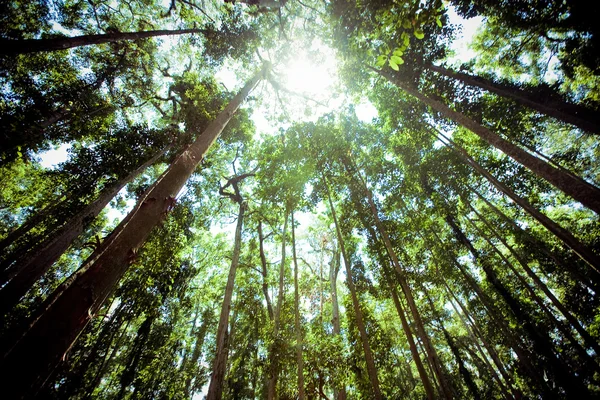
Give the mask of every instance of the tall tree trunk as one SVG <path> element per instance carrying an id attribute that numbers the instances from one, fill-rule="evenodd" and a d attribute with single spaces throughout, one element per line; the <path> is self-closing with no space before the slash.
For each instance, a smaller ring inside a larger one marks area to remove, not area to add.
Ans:
<path id="1" fill-rule="evenodd" d="M 423 365 L 414 340 L 413 335 L 407 320 L 404 308 L 400 302 L 397 291 L 395 286 L 390 283 L 394 281 L 391 271 L 387 267 L 382 264 L 382 267 L 384 271 L 384 276 L 389 283 L 389 287 L 394 304 L 401 321 L 402 327 L 407 339 L 413 360 L 414 361 L 425 390 L 428 400 L 435 400 L 436 396 L 432 385 Z"/>
<path id="2" fill-rule="evenodd" d="M 505 399 L 510 399 L 509 389 L 506 386 L 489 360 L 488 356 L 478 341 L 481 341 L 493 362 L 495 363 L 498 370 L 509 386 L 514 398 L 518 398 L 520 394 L 512 387 L 512 382 L 503 365 L 497 356 L 497 353 L 487 345 L 487 340 L 480 335 L 478 337 L 474 332 L 470 324 L 463 315 L 454 303 L 458 303 L 462 310 L 465 311 L 464 307 L 457 298 L 445 281 L 443 281 L 446 292 L 452 297 L 449 301 L 456 314 L 459 318 L 467 331 L 489 372 L 497 382 L 501 389 Z"/>
<path id="3" fill-rule="evenodd" d="M 396 254 L 391 243 L 389 236 L 379 217 L 377 208 L 373 200 L 372 194 L 363 181 L 363 188 L 374 219 L 378 231 L 381 237 L 387 252 L 396 270 L 396 274 L 402 290 L 406 298 L 419 334 L 425 347 L 428 357 L 437 376 L 445 399 L 452 399 L 453 395 L 451 387 L 446 378 L 440 361 L 436 351 L 425 329 L 419 312 L 411 290 L 404 276 L 404 271 Z"/>
<path id="4" fill-rule="evenodd" d="M 333 334 L 340 336 L 341 334 L 340 316 L 339 305 L 337 290 L 337 279 L 340 267 L 340 248 L 338 243 L 330 264 L 330 271 L 329 275 L 332 307 L 332 318 Z M 340 388 L 334 387 L 334 400 L 346 400 L 347 396 L 346 389 L 344 383 Z"/>
<path id="5" fill-rule="evenodd" d="M 526 273 L 534 282 L 539 289 L 545 294 L 550 301 L 561 313 L 571 325 L 581 336 L 588 347 L 592 348 L 597 355 L 600 355 L 600 346 L 596 340 L 587 332 L 579 322 L 554 295 L 535 272 L 531 269 L 526 261 L 506 241 L 494 228 L 491 223 L 468 202 L 466 203 L 470 210 L 485 224 L 488 229 L 492 231 L 502 244 L 509 251 Z M 513 273 L 531 294 L 539 305 L 543 310 L 545 306 L 539 297 L 525 280 L 509 261 L 505 259 L 498 249 L 494 249 L 505 261 Z M 552 313 L 546 307 L 545 310 L 549 316 L 575 347 L 579 344 L 562 322 L 557 320 Z M 480 231 L 482 235 L 490 245 L 493 245 L 490 238 Z M 583 357 L 588 358 L 589 356 L 585 350 L 581 349 Z M 594 369 L 598 369 L 599 365 L 594 362 Z M 479 230 L 479 228 L 474 224 L 472 225 Z"/>
<path id="6" fill-rule="evenodd" d="M 194 378 L 192 371 L 196 371 L 199 359 L 202 354 L 202 349 L 208 328 L 212 319 L 211 315 L 213 311 L 209 308 L 206 308 L 202 314 L 202 322 L 195 335 L 196 338 L 193 351 L 189 363 L 191 371 L 187 371 L 187 375 L 184 388 L 185 398 L 190 399 L 192 395 L 192 382 Z"/>
<path id="7" fill-rule="evenodd" d="M 142 355 L 147 343 L 153 323 L 156 317 L 155 314 L 147 317 L 138 329 L 136 337 L 134 341 L 126 362 L 125 367 L 120 377 L 120 389 L 116 397 L 118 400 L 123 399 L 129 386 L 133 383 Z"/>
<path id="8" fill-rule="evenodd" d="M 269 319 L 272 321 L 274 317 L 273 313 L 273 309 L 271 301 L 269 294 L 267 280 L 268 275 L 267 268 L 267 262 L 264 250 L 264 239 L 262 228 L 262 221 L 259 221 L 258 225 L 259 245 L 259 251 L 261 263 L 262 287 L 263 294 L 266 302 Z"/>
<path id="9" fill-rule="evenodd" d="M 292 252 L 294 267 L 294 294 L 295 300 L 294 304 L 295 318 L 296 344 L 297 372 L 298 376 L 297 380 L 298 388 L 298 400 L 304 400 L 305 396 L 303 369 L 303 350 L 302 352 L 303 342 L 302 333 L 300 323 L 299 300 L 298 273 L 298 267 L 296 251 L 294 212 L 292 210 L 291 215 L 292 248 Z"/>
<path id="10" fill-rule="evenodd" d="M 483 259 L 481 255 L 462 231 L 452 216 L 448 214 L 446 219 L 453 230 L 459 234 L 464 239 L 460 240 L 464 243 L 483 270 L 487 279 L 498 293 L 504 300 L 518 321 L 523 327 L 532 344 L 535 351 L 542 359 L 544 363 L 549 369 L 553 377 L 569 396 L 577 394 L 587 394 L 588 392 L 580 378 L 572 375 L 566 371 L 570 370 L 560 358 L 555 354 L 552 342 L 548 335 L 533 324 L 528 314 L 523 310 L 519 301 L 512 295 L 504 284 L 499 279 L 497 275 L 487 260 Z M 550 396 L 556 396 L 556 394 Z"/>
<path id="11" fill-rule="evenodd" d="M 357 294 L 353 281 L 350 260 L 346 252 L 343 237 L 340 229 L 331 197 L 328 186 L 327 188 L 328 200 L 335 226 L 339 244 L 346 269 L 347 280 L 347 284 L 350 291 L 352 301 L 356 319 L 357 328 L 358 328 L 365 357 L 368 375 L 372 386 L 374 399 L 379 400 L 383 399 L 380 389 L 380 385 L 374 360 L 369 343 Z"/>
<path id="12" fill-rule="evenodd" d="M 184 29 L 180 30 L 158 30 L 135 32 L 121 32 L 91 35 L 85 35 L 73 37 L 61 37 L 49 39 L 23 39 L 19 40 L 9 39 L 0 39 L 0 55 L 13 55 L 37 52 L 45 52 L 68 49 L 70 48 L 114 42 L 128 40 L 137 40 L 151 37 L 162 36 L 169 36 L 198 33 L 203 34 L 213 33 L 211 31 L 202 29 Z"/>
<path id="13" fill-rule="evenodd" d="M 66 353 L 134 260 L 138 251 L 154 227 L 162 220 L 173 205 L 175 197 L 250 92 L 265 74 L 270 65 L 266 65 L 253 77 L 188 149 L 175 159 L 169 168 L 143 196 L 126 218 L 104 242 L 88 259 L 80 269 L 63 283 L 49 298 L 28 324 L 28 330 L 14 343 L 10 343 L 0 366 L 0 379 L 6 389 L 8 397 L 16 399 L 38 392 L 60 359 Z"/>
<path id="14" fill-rule="evenodd" d="M 590 280 L 589 276 L 582 274 L 577 268 L 573 266 L 560 255 L 551 250 L 548 245 L 532 235 L 531 233 L 525 230 L 509 217 L 501 210 L 493 204 L 478 191 L 474 187 L 468 186 L 469 190 L 477 195 L 481 200 L 510 226 L 514 232 L 518 234 L 519 238 L 523 237 L 523 241 L 532 246 L 535 250 L 540 252 L 545 256 L 552 260 L 556 265 L 561 267 L 566 271 L 572 275 L 575 280 L 597 292 L 598 292 L 599 287 L 594 280 Z"/>
<path id="15" fill-rule="evenodd" d="M 534 156 L 517 146 L 502 138 L 486 128 L 462 114 L 451 109 L 440 101 L 429 98 L 410 85 L 394 78 L 388 72 L 376 71 L 406 92 L 415 97 L 445 117 L 463 126 L 474 133 L 482 139 L 529 169 L 541 178 L 545 179 L 557 188 L 600 215 L 600 190 L 582 179 L 573 176 L 557 168 Z"/>
<path id="16" fill-rule="evenodd" d="M 274 342 L 269 351 L 270 365 L 270 371 L 267 392 L 267 400 L 273 400 L 277 398 L 277 384 L 279 373 L 279 355 L 277 352 L 278 346 L 276 345 L 279 340 L 280 320 L 280 316 L 282 309 L 284 297 L 284 285 L 286 252 L 286 239 L 288 223 L 288 210 L 286 207 L 284 219 L 285 218 L 282 235 L 281 260 L 279 274 L 278 297 L 273 320 L 274 324 L 273 337 Z"/>
<path id="17" fill-rule="evenodd" d="M 600 271 L 600 257 L 594 253 L 591 249 L 583 244 L 568 231 L 560 226 L 551 219 L 539 211 L 534 207 L 525 199 L 519 196 L 504 184 L 500 182 L 471 157 L 458 145 L 439 131 L 438 135 L 443 138 L 443 142 L 456 151 L 463 160 L 483 176 L 494 186 L 522 208 L 531 216 L 572 250 L 583 260 L 593 268 L 595 277 L 594 280 L 598 282 Z"/>
<path id="18" fill-rule="evenodd" d="M 241 247 L 241 241 L 244 213 L 246 206 L 244 203 L 240 203 L 238 217 L 235 234 L 234 249 L 229 273 L 223 300 L 216 338 L 216 350 L 211 379 L 206 399 L 209 400 L 221 400 L 227 363 L 229 346 L 228 345 L 228 334 L 229 318 L 236 273 L 239 262 Z"/>
<path id="19" fill-rule="evenodd" d="M 44 241 L 29 251 L 29 253 L 4 275 L 2 274 L 3 281 L 5 277 L 11 280 L 0 290 L 0 316 L 12 309 L 34 284 L 37 280 L 41 278 L 69 247 L 73 242 L 94 220 L 106 206 L 118 193 L 124 187 L 131 182 L 144 171 L 162 157 L 169 147 L 160 151 L 139 167 L 123 178 L 103 189 L 98 198 L 86 206 L 67 221 L 60 228 Z"/>
<path id="20" fill-rule="evenodd" d="M 0 240 L 0 252 L 11 253 L 11 251 L 4 251 L 15 243 L 19 241 L 29 232 L 46 218 L 51 215 L 66 201 L 72 199 L 73 195 L 71 192 L 68 196 L 63 196 L 47 206 L 31 215 L 20 225 L 9 233 L 4 239 Z M 9 258 L 4 255 L 3 259 Z"/>
<path id="21" fill-rule="evenodd" d="M 535 110 L 541 113 L 575 126 L 585 131 L 596 134 L 600 134 L 600 122 L 599 113 L 582 106 L 566 102 L 557 95 L 551 96 L 541 96 L 538 94 L 532 94 L 527 91 L 512 85 L 498 83 L 488 79 L 450 70 L 446 68 L 428 64 L 426 68 L 446 76 L 463 82 L 468 85 L 478 87 L 506 98 L 509 98 L 522 105 Z"/>
<path id="22" fill-rule="evenodd" d="M 459 349 L 454 340 L 447 330 L 446 330 L 443 322 L 440 318 L 436 308 L 425 288 L 422 286 L 423 292 L 433 314 L 433 318 L 438 322 L 450 349 L 456 360 L 460 373 L 465 381 L 467 387 L 473 398 L 477 400 L 481 399 L 481 396 L 470 371 L 466 367 L 463 359 L 460 353 Z"/>

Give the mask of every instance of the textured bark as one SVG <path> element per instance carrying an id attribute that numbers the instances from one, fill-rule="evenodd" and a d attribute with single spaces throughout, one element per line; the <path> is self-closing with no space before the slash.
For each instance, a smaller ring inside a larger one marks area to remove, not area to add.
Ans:
<path id="1" fill-rule="evenodd" d="M 173 205 L 176 196 L 244 100 L 266 72 L 268 64 L 253 77 L 188 149 L 175 159 L 171 165 L 152 187 L 144 193 L 136 206 L 115 230 L 89 258 L 80 269 L 63 283 L 46 301 L 28 324 L 28 330 L 22 334 L 16 342 L 8 344 L 0 369 L 0 380 L 5 388 L 7 397 L 17 399 L 38 392 L 60 359 L 69 349 L 135 259 L 137 252 L 155 226 L 162 220 Z"/>
<path id="2" fill-rule="evenodd" d="M 330 208 L 334 222 L 339 245 L 341 250 L 346 270 L 347 280 L 347 284 L 350 291 L 352 301 L 356 319 L 357 328 L 358 328 L 365 356 L 365 360 L 367 368 L 367 372 L 372 386 L 374 399 L 379 400 L 383 399 L 380 389 L 380 385 L 374 360 L 369 343 L 360 306 L 353 281 L 352 276 L 350 261 L 345 249 L 343 237 L 337 219 L 331 196 L 328 188 L 328 199 Z"/>
<path id="3" fill-rule="evenodd" d="M 447 145 L 456 151 L 463 160 L 483 176 L 494 186 L 527 212 L 532 217 L 560 240 L 593 268 L 595 274 L 600 273 L 600 257 L 594 253 L 591 249 L 583 244 L 568 231 L 560 226 L 551 219 L 539 211 L 534 207 L 525 199 L 519 196 L 504 184 L 500 182 L 471 157 L 463 149 L 439 131 L 438 135 L 443 138 Z"/>
<path id="4" fill-rule="evenodd" d="M 295 321 L 296 343 L 297 374 L 298 396 L 298 400 L 304 400 L 305 396 L 303 369 L 303 353 L 302 349 L 303 343 L 302 333 L 300 323 L 299 300 L 298 273 L 298 265 L 297 261 L 296 248 L 294 218 L 294 214 L 292 210 L 291 216 L 292 248 L 292 252 L 294 267 L 294 303 Z"/>
<path id="5" fill-rule="evenodd" d="M 468 85 L 478 87 L 506 98 L 509 98 L 522 105 L 528 107 L 541 113 L 575 126 L 585 131 L 596 134 L 600 134 L 600 113 L 578 105 L 566 102 L 557 96 L 543 97 L 538 94 L 533 94 L 514 86 L 498 83 L 488 79 L 459 72 L 453 71 L 443 67 L 435 66 L 430 64 L 425 67 L 450 78 L 459 80 Z"/>
<path id="6" fill-rule="evenodd" d="M 277 348 L 276 344 L 279 340 L 280 320 L 280 315 L 282 308 L 284 296 L 284 278 L 285 274 L 286 248 L 286 239 L 288 223 L 288 210 L 286 209 L 285 214 L 285 218 L 282 236 L 282 252 L 279 274 L 278 297 L 276 307 L 274 311 L 274 329 L 273 333 L 274 343 L 269 351 L 270 366 L 267 393 L 267 400 L 274 400 L 277 396 L 277 391 L 276 391 L 279 372 L 279 354 L 276 353 Z"/>
<path id="7" fill-rule="evenodd" d="M 210 32 L 203 29 L 184 29 L 182 30 L 157 30 L 137 32 L 122 32 L 92 35 L 85 35 L 73 37 L 61 37 L 50 39 L 24 39 L 20 40 L 8 39 L 0 39 L 0 54 L 5 55 L 13 55 L 37 52 L 44 52 L 62 50 L 77 47 L 107 43 L 128 40 L 137 40 L 151 37 L 162 36 L 169 36 L 198 33 L 203 35 Z"/>
<path id="8" fill-rule="evenodd" d="M 596 213 L 600 215 L 600 189 L 579 178 L 565 172 L 532 155 L 526 151 L 495 134 L 490 130 L 470 119 L 463 114 L 453 110 L 442 102 L 429 98 L 410 85 L 394 78 L 386 72 L 376 71 L 409 94 L 415 97 L 445 117 L 463 126 L 474 133 L 488 143 L 527 168 L 541 178 L 546 180 L 557 188 Z"/>
<path id="9" fill-rule="evenodd" d="M 98 198 L 86 206 L 67 221 L 53 234 L 34 248 L 16 265 L 9 272 L 7 276 L 10 280 L 0 291 L 0 316 L 12 309 L 27 292 L 49 269 L 94 220 L 106 206 L 118 193 L 124 187 L 131 182 L 144 171 L 162 157 L 168 148 L 165 148 L 132 172 L 123 178 L 103 189 Z"/>
<path id="10" fill-rule="evenodd" d="M 220 400 L 222 395 L 227 364 L 229 346 L 228 339 L 228 334 L 229 318 L 234 287 L 236 273 L 239 262 L 241 248 L 241 244 L 244 213 L 246 206 L 243 202 L 240 202 L 234 242 L 234 248 L 228 278 L 226 285 L 216 337 L 216 350 L 211 379 L 206 399 L 209 400 Z"/>

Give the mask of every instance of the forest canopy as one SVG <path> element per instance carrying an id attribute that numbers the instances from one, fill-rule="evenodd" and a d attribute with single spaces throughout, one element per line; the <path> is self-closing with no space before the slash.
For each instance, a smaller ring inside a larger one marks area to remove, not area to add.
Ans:
<path id="1" fill-rule="evenodd" d="M 600 27 L 596 20 L 600 6 L 581 1 L 379 0 L 13 0 L 0 4 L 0 372 L 4 399 L 376 399 L 600 399 Z"/>

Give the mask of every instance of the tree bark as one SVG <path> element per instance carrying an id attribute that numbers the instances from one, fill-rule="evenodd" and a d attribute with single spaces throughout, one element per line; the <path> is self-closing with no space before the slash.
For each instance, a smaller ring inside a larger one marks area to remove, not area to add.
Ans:
<path id="1" fill-rule="evenodd" d="M 294 267 L 294 294 L 295 300 L 294 304 L 295 320 L 296 342 L 297 373 L 298 395 L 298 400 L 304 400 L 305 396 L 303 369 L 303 350 L 302 352 L 303 342 L 302 333 L 300 323 L 299 300 L 298 273 L 298 267 L 296 251 L 294 212 L 292 210 L 291 215 L 292 248 L 292 252 Z"/>
<path id="2" fill-rule="evenodd" d="M 80 269 L 63 283 L 49 298 L 28 324 L 29 329 L 14 342 L 8 345 L 0 367 L 0 379 L 9 398 L 18 399 L 38 392 L 60 359 L 69 349 L 135 259 L 137 252 L 155 226 L 162 220 L 173 205 L 175 197 L 250 92 L 265 74 L 270 65 L 266 65 L 253 77 L 188 149 L 175 159 L 169 168 L 143 196 L 126 218 L 104 242 L 88 259 Z"/>
<path id="3" fill-rule="evenodd" d="M 73 242 L 94 220 L 106 206 L 118 193 L 124 187 L 131 182 L 144 171 L 162 157 L 169 147 L 166 147 L 125 177 L 103 189 L 96 200 L 90 203 L 77 213 L 60 228 L 44 241 L 29 251 L 25 258 L 21 260 L 14 267 L 2 274 L 2 278 L 10 279 L 6 285 L 0 289 L 0 316 L 12 309 L 34 284 L 37 280 L 41 278 L 69 247 Z"/>
<path id="4" fill-rule="evenodd" d="M 209 400 L 221 400 L 222 395 L 227 364 L 229 346 L 228 345 L 228 334 L 229 318 L 236 273 L 239 262 L 240 254 L 244 213 L 247 205 L 240 201 L 239 208 L 238 217 L 235 234 L 234 247 L 231 264 L 223 300 L 216 338 L 216 350 L 211 379 L 206 399 Z"/>
<path id="5" fill-rule="evenodd" d="M 284 288 L 285 266 L 286 256 L 285 252 L 286 248 L 286 239 L 288 223 L 288 211 L 286 207 L 284 219 L 285 218 L 282 236 L 282 241 L 281 260 L 279 274 L 278 297 L 273 320 L 274 324 L 273 339 L 274 341 L 269 352 L 270 364 L 270 372 L 267 391 L 267 400 L 275 400 L 277 396 L 277 384 L 279 373 L 279 359 L 278 348 L 280 324 L 280 314 L 282 309 L 284 296 Z"/>
<path id="6" fill-rule="evenodd" d="M 365 357 L 368 375 L 372 386 L 374 399 L 379 400 L 383 399 L 380 389 L 380 385 L 374 360 L 369 343 L 360 306 L 353 281 L 350 260 L 345 249 L 343 237 L 338 222 L 328 186 L 327 188 L 328 200 L 335 226 L 339 244 L 346 269 L 347 280 L 347 284 L 350 291 L 357 324 Z"/>
<path id="7" fill-rule="evenodd" d="M 530 170 L 538 176 L 546 180 L 557 188 L 596 213 L 600 215 L 600 190 L 582 179 L 573 176 L 528 153 L 519 147 L 502 138 L 486 128 L 462 114 L 453 110 L 442 102 L 429 98 L 408 84 L 393 78 L 388 72 L 376 71 L 410 95 L 415 97 L 445 117 L 463 126 L 474 133 L 489 144 L 507 155 Z"/>
<path id="8" fill-rule="evenodd" d="M 570 103 L 563 100 L 557 96 L 541 96 L 537 94 L 528 93 L 527 91 L 514 86 L 495 82 L 489 79 L 484 78 L 450 70 L 446 68 L 429 64 L 426 68 L 446 76 L 460 81 L 468 85 L 478 87 L 506 98 L 512 99 L 519 104 L 528 107 L 541 113 L 577 127 L 587 132 L 595 134 L 600 134 L 600 122 L 599 113 L 582 106 Z"/>
<path id="9" fill-rule="evenodd" d="M 183 29 L 181 30 L 158 30 L 135 32 L 119 32 L 102 34 L 75 36 L 77 37 L 61 37 L 49 39 L 23 39 L 19 40 L 9 39 L 0 39 L 0 55 L 14 55 L 38 52 L 45 52 L 61 50 L 77 47 L 129 40 L 138 40 L 151 37 L 162 36 L 171 36 L 196 33 L 203 34 L 211 32 L 203 29 Z"/>

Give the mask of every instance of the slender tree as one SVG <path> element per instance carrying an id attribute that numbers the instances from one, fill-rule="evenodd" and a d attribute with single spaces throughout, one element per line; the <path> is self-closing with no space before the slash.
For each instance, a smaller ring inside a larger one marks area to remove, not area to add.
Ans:
<path id="1" fill-rule="evenodd" d="M 38 391 L 61 358 L 66 354 L 79 334 L 97 312 L 134 259 L 138 250 L 154 227 L 174 205 L 175 197 L 247 96 L 269 69 L 269 65 L 265 64 L 262 69 L 249 80 L 243 88 L 191 146 L 175 159 L 171 165 L 152 187 L 147 190 L 134 208 L 115 230 L 90 257 L 79 270 L 58 288 L 41 307 L 28 325 L 28 329 L 6 348 L 4 358 L 0 367 L 3 382 L 10 391 L 10 397 L 17 399 Z M 18 376 L 19 385 L 14 385 Z"/>
<path id="2" fill-rule="evenodd" d="M 439 66 L 428 64 L 426 68 L 448 77 L 458 80 L 470 86 L 475 86 L 513 100 L 520 104 L 544 114 L 570 124 L 574 125 L 583 130 L 595 134 L 600 134 L 600 120 L 599 113 L 582 106 L 570 103 L 563 100 L 556 93 L 535 93 L 515 86 L 497 82 L 477 76 L 455 71 Z"/>
<path id="3" fill-rule="evenodd" d="M 345 248 L 342 233 L 338 222 L 328 186 L 327 188 L 328 201 L 335 227 L 338 241 L 346 269 L 347 283 L 351 296 L 356 320 L 357 328 L 358 328 L 365 357 L 365 361 L 367 366 L 367 370 L 373 391 L 373 397 L 377 400 L 383 399 L 380 387 L 380 384 L 371 348 L 369 344 L 369 339 L 365 327 L 362 313 L 358 299 L 355 286 L 353 281 L 350 261 Z"/>
<path id="4" fill-rule="evenodd" d="M 0 314 L 4 314 L 12 309 L 39 278 L 46 273 L 61 255 L 69 248 L 72 243 L 100 213 L 122 188 L 131 182 L 150 166 L 157 162 L 165 153 L 168 148 L 164 148 L 128 175 L 103 189 L 96 199 L 66 221 L 62 227 L 52 234 L 49 238 L 38 244 L 17 264 L 1 275 L 3 281 L 10 280 L 7 284 L 0 289 Z"/>
<path id="5" fill-rule="evenodd" d="M 152 37 L 163 36 L 169 36 L 189 34 L 201 34 L 205 35 L 215 33 L 209 30 L 193 28 L 195 29 L 167 30 L 158 30 L 135 32 L 119 32 L 71 37 L 60 37 L 49 39 L 0 39 L 0 54 L 5 55 L 13 55 L 37 52 L 44 52 L 62 50 L 77 47 L 102 44 L 128 40 L 138 40 Z"/>
<path id="6" fill-rule="evenodd" d="M 234 239 L 234 248 L 228 277 L 217 331 L 216 342 L 217 347 L 214 361 L 212 374 L 207 396 L 207 400 L 220 400 L 222 397 L 229 349 L 228 336 L 229 318 L 237 268 L 239 263 L 241 248 L 243 220 L 245 211 L 247 205 L 242 197 L 238 186 L 241 181 L 252 174 L 242 174 L 228 180 L 225 186 L 220 188 L 220 194 L 229 198 L 237 204 L 239 208 L 238 216 Z M 233 193 L 226 190 L 230 185 L 233 189 Z"/>
<path id="7" fill-rule="evenodd" d="M 600 190 L 582 179 L 571 175 L 530 154 L 524 150 L 499 136 L 461 113 L 454 111 L 444 104 L 425 95 L 409 84 L 395 78 L 389 72 L 374 70 L 379 74 L 384 77 L 407 93 L 415 97 L 445 117 L 452 120 L 468 129 L 485 141 L 503 152 L 532 171 L 538 176 L 546 180 L 574 199 L 600 215 Z"/>

